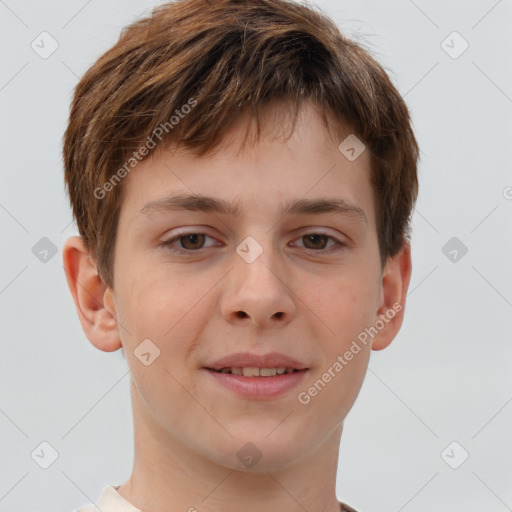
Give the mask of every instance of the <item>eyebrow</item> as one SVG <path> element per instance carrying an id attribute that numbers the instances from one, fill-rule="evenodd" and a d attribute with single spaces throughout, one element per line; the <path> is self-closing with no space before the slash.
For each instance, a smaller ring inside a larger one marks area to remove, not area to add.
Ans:
<path id="1" fill-rule="evenodd" d="M 167 213 L 172 211 L 183 210 L 209 212 L 235 217 L 239 217 L 242 210 L 238 202 L 229 202 L 225 200 L 202 195 L 190 195 L 182 194 L 173 196 L 166 197 L 149 202 L 140 210 L 139 215 L 149 216 L 155 213 Z M 368 221 L 362 208 L 338 197 L 326 197 L 328 198 L 288 200 L 282 207 L 280 213 L 283 216 L 289 215 L 331 213 L 349 215 L 354 216 L 365 222 L 368 226 Z"/>

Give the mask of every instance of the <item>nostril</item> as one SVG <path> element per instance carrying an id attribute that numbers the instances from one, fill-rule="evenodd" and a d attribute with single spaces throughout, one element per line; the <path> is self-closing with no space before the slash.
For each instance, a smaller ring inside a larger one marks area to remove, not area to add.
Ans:
<path id="1" fill-rule="evenodd" d="M 279 312 L 277 313 L 276 313 L 273 315 L 277 318 L 281 318 L 283 314 L 283 312 Z"/>
<path id="2" fill-rule="evenodd" d="M 247 314 L 243 311 L 237 311 L 236 313 L 239 318 L 243 318 L 247 316 Z"/>

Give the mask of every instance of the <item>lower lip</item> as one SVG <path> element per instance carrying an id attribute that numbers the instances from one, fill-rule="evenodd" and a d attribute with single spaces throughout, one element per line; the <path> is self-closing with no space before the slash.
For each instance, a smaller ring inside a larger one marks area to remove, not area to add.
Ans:
<path id="1" fill-rule="evenodd" d="M 294 388 L 301 382 L 308 370 L 307 369 L 298 371 L 288 374 L 278 375 L 270 377 L 246 377 L 225 373 L 221 373 L 204 368 L 220 384 L 225 387 L 246 398 L 259 399 L 263 399 L 276 397 Z"/>

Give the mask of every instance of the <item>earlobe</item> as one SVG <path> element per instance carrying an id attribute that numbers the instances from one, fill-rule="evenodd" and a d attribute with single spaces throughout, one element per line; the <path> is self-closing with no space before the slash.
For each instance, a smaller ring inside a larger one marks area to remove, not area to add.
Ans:
<path id="1" fill-rule="evenodd" d="M 406 241 L 401 251 L 392 258 L 388 258 L 382 277 L 380 305 L 376 317 L 376 326 L 379 327 L 378 332 L 372 341 L 372 350 L 381 350 L 389 346 L 400 330 L 403 320 L 406 298 L 412 270 L 411 253 L 410 243 Z"/>
<path id="2" fill-rule="evenodd" d="M 122 347 L 116 316 L 115 304 L 112 290 L 106 286 L 98 272 L 94 263 L 89 256 L 89 252 L 82 238 L 78 236 L 73 236 L 66 241 L 63 248 L 63 264 L 68 285 L 83 329 L 88 339 L 96 348 L 108 352 L 115 351 Z"/>

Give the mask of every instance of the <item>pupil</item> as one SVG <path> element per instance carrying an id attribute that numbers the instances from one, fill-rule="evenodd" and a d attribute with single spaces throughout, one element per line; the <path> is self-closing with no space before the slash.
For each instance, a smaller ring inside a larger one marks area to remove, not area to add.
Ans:
<path id="1" fill-rule="evenodd" d="M 307 235 L 306 238 L 309 241 L 313 241 L 313 243 L 319 239 L 321 239 L 321 241 L 325 243 L 327 237 L 325 236 L 327 235 L 318 235 L 312 234 L 314 235 Z M 322 245 L 323 247 L 323 244 Z"/>
<path id="2" fill-rule="evenodd" d="M 183 241 L 185 241 L 185 248 L 198 248 L 193 245 L 197 244 L 199 239 L 199 243 L 200 242 L 204 240 L 200 237 L 204 237 L 204 235 L 194 234 L 189 234 L 182 237 L 182 244 L 183 246 Z M 186 247 L 186 246 L 188 242 L 191 242 L 193 246 L 191 247 Z M 201 243 L 198 244 L 201 245 Z"/>

